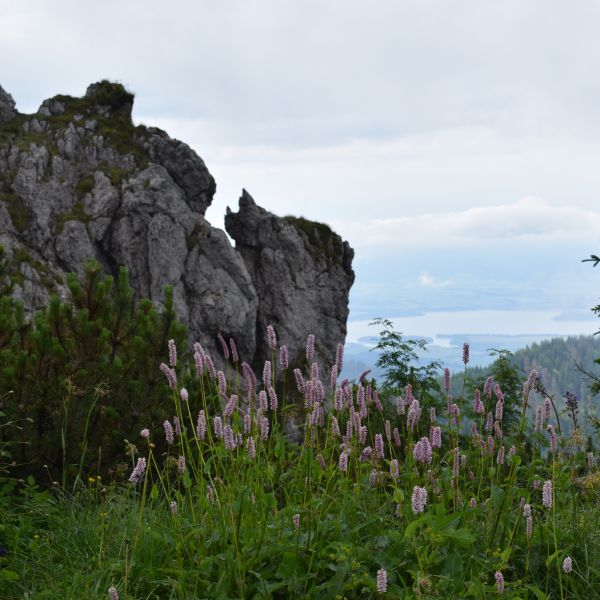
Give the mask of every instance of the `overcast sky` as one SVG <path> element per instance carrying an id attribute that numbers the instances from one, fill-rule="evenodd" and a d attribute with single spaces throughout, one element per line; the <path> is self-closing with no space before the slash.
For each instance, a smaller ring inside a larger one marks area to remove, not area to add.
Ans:
<path id="1" fill-rule="evenodd" d="M 356 248 L 356 281 L 351 304 L 353 318 L 462 310 L 556 310 L 560 318 L 573 320 L 573 333 L 591 329 L 589 309 L 600 296 L 600 272 L 579 261 L 600 248 L 600 2 L 402 0 L 369 2 L 349 0 L 197 1 L 111 0 L 0 0 L 0 84 L 13 95 L 21 112 L 35 111 L 43 99 L 58 93 L 83 94 L 88 83 L 104 78 L 121 81 L 136 94 L 135 121 L 159 126 L 191 145 L 202 157 L 217 180 L 217 196 L 206 216 L 220 226 L 226 205 L 234 206 L 244 186 L 259 204 L 278 214 L 299 214 L 329 223 Z"/>

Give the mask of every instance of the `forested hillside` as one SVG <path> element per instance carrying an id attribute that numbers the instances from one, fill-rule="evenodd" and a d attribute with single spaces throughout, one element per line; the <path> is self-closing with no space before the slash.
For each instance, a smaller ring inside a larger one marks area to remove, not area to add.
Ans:
<path id="1" fill-rule="evenodd" d="M 548 394 L 553 397 L 559 410 L 564 409 L 564 396 L 566 392 L 574 393 L 579 401 L 579 408 L 582 419 L 581 425 L 587 430 L 591 422 L 586 418 L 597 416 L 600 403 L 597 395 L 590 392 L 591 379 L 583 371 L 600 377 L 600 366 L 594 362 L 600 355 L 600 337 L 592 336 L 576 336 L 578 337 L 556 338 L 532 344 L 510 355 L 510 360 L 518 369 L 524 382 L 532 368 L 537 369 Z M 480 382 L 493 372 L 493 362 L 498 354 L 491 351 L 491 364 L 486 367 L 467 368 L 467 389 Z M 456 373 L 452 379 L 451 394 L 458 396 L 462 395 L 463 385 L 463 373 Z"/>

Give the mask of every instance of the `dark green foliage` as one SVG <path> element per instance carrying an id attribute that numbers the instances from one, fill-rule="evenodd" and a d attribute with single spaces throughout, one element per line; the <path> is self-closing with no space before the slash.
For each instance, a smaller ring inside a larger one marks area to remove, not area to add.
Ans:
<path id="1" fill-rule="evenodd" d="M 186 340 L 184 327 L 174 319 L 172 289 L 165 289 L 164 309 L 160 314 L 149 300 L 135 302 L 125 269 L 121 269 L 116 281 L 104 275 L 99 265 L 92 261 L 87 264 L 82 281 L 69 275 L 70 302 L 64 303 L 54 296 L 47 309 L 39 312 L 30 320 L 26 319 L 22 305 L 5 294 L 0 299 L 0 396 L 5 398 L 3 409 L 9 419 L 21 423 L 21 429 L 0 430 L 0 441 L 18 443 L 18 452 L 12 453 L 21 470 L 40 473 L 41 465 L 47 463 L 53 478 L 73 479 L 83 468 L 92 466 L 101 473 L 114 468 L 124 454 L 124 439 L 143 427 L 158 427 L 169 402 L 168 388 L 157 366 L 164 358 L 167 340 L 173 337 L 183 350 Z"/>
<path id="2" fill-rule="evenodd" d="M 127 91 L 123 85 L 118 83 L 103 80 L 93 85 L 93 90 L 91 97 L 96 104 L 104 106 L 110 106 L 113 110 L 117 110 L 123 107 L 128 107 L 130 111 L 134 101 L 134 96 L 131 92 Z"/>
<path id="3" fill-rule="evenodd" d="M 378 343 L 372 350 L 378 352 L 379 356 L 375 365 L 384 371 L 383 390 L 387 392 L 404 394 L 404 386 L 411 384 L 414 396 L 421 400 L 437 400 L 437 395 L 441 389 L 437 378 L 441 365 L 438 361 L 433 361 L 427 364 L 419 366 L 417 362 L 419 358 L 419 352 L 426 351 L 427 342 L 421 339 L 404 339 L 402 334 L 394 330 L 391 320 L 378 318 L 371 325 L 381 326 Z"/>
<path id="4" fill-rule="evenodd" d="M 75 194 L 78 199 L 80 199 L 87 194 L 91 192 L 94 187 L 95 181 L 93 175 L 88 175 L 80 180 L 77 184 L 75 188 Z"/>
<path id="5" fill-rule="evenodd" d="M 27 229 L 32 219 L 32 215 L 30 210 L 16 195 L 9 191 L 0 191 L 0 201 L 4 202 L 16 230 L 20 234 L 24 233 Z"/>
<path id="6" fill-rule="evenodd" d="M 326 260 L 329 262 L 334 258 L 341 256 L 342 248 L 342 240 L 339 235 L 333 232 L 329 226 L 325 224 L 309 220 L 302 217 L 286 216 L 282 219 L 293 226 L 299 233 L 307 250 L 315 261 Z"/>

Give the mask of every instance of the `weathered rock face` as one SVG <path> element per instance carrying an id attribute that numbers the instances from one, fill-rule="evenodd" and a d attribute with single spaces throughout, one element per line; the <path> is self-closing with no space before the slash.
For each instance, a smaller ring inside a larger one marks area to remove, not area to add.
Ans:
<path id="1" fill-rule="evenodd" d="M 15 103 L 11 95 L 9 94 L 0 86 L 0 123 L 7 122 L 13 118 L 17 113 L 15 106 Z"/>
<path id="2" fill-rule="evenodd" d="M 245 189 L 239 201 L 239 212 L 235 213 L 228 209 L 225 221 L 226 230 L 236 243 L 236 248 L 242 256 L 258 295 L 257 331 L 264 332 L 270 323 L 284 335 L 285 342 L 293 349 L 303 348 L 308 333 L 316 334 L 316 352 L 325 363 L 333 362 L 336 345 L 345 339 L 348 313 L 348 292 L 354 280 L 354 273 L 351 267 L 354 250 L 326 225 L 294 217 L 278 217 L 256 205 Z M 257 350 L 260 355 L 269 355 L 264 336 L 257 338 Z"/>
<path id="3" fill-rule="evenodd" d="M 290 217 L 279 218 L 257 206 L 245 191 L 241 197 L 239 213 L 227 212 L 226 227 L 237 246 L 233 248 L 225 232 L 211 226 L 204 216 L 215 192 L 215 182 L 201 158 L 184 143 L 172 139 L 162 130 L 132 125 L 131 116 L 134 97 L 117 83 L 102 82 L 90 85 L 84 98 L 58 96 L 45 101 L 35 115 L 18 114 L 11 96 L 0 87 L 0 242 L 14 259 L 12 276 L 16 296 L 22 298 L 29 312 L 46 304 L 53 293 L 66 296 L 65 273 L 81 272 L 87 258 L 96 258 L 108 273 L 116 275 L 119 265 L 127 266 L 137 298 L 148 297 L 160 305 L 165 284 L 173 286 L 176 311 L 189 328 L 191 337 L 217 353 L 216 333 L 235 338 L 242 359 L 258 364 L 271 354 L 265 350 L 265 327 L 271 322 L 291 351 L 292 360 L 301 354 L 307 333 L 316 333 L 322 359 L 331 360 L 337 343 L 345 339 L 348 295 L 354 276 L 351 266 L 353 250 L 325 225 Z"/>

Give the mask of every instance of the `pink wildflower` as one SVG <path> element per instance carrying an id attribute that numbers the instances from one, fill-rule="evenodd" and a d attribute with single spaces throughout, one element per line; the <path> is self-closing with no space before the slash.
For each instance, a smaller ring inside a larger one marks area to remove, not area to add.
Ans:
<path id="1" fill-rule="evenodd" d="M 119 600 L 118 592 L 116 588 L 114 586 L 110 586 L 108 590 L 109 599 L 112 600 Z"/>
<path id="2" fill-rule="evenodd" d="M 550 419 L 552 406 L 551 402 L 549 398 L 544 399 L 544 418 L 546 422 Z"/>
<path id="3" fill-rule="evenodd" d="M 339 461 L 339 466 L 338 464 L 340 471 L 341 471 L 345 473 L 347 472 L 348 460 L 348 455 L 345 451 L 340 454 Z"/>
<path id="4" fill-rule="evenodd" d="M 248 454 L 251 459 L 254 459 L 256 454 L 255 447 L 254 438 L 250 436 L 247 440 L 247 450 Z"/>
<path id="5" fill-rule="evenodd" d="M 360 427 L 358 433 L 359 443 L 362 447 L 366 444 L 367 438 L 367 426 L 365 425 Z"/>
<path id="6" fill-rule="evenodd" d="M 383 569 L 379 569 L 377 572 L 377 591 L 379 594 L 383 594 L 387 592 L 387 572 Z"/>
<path id="7" fill-rule="evenodd" d="M 230 425 L 226 425 L 223 430 L 223 437 L 226 450 L 234 450 L 236 446 L 233 430 Z"/>
<path id="8" fill-rule="evenodd" d="M 548 508 L 552 508 L 553 495 L 552 484 L 552 480 L 546 480 L 543 486 L 542 495 L 542 503 L 544 507 Z"/>
<path id="9" fill-rule="evenodd" d="M 407 421 L 408 428 L 412 431 L 419 420 L 421 412 L 420 406 L 418 400 L 413 399 L 408 410 Z"/>
<path id="10" fill-rule="evenodd" d="M 426 464 L 430 464 L 432 461 L 432 448 L 428 438 L 423 436 L 419 441 L 417 441 L 413 449 L 413 457 L 415 461 L 420 462 Z"/>
<path id="11" fill-rule="evenodd" d="M 203 358 L 206 366 L 208 370 L 209 376 L 212 380 L 217 378 L 217 374 L 216 369 L 212 360 L 206 353 Z"/>
<path id="12" fill-rule="evenodd" d="M 503 415 L 503 402 L 500 400 L 498 400 L 496 406 L 495 417 L 497 421 L 502 421 Z"/>
<path id="13" fill-rule="evenodd" d="M 337 346 L 336 355 L 336 359 L 335 364 L 337 368 L 337 372 L 339 373 L 342 371 L 343 363 L 344 345 L 340 343 Z"/>
<path id="14" fill-rule="evenodd" d="M 294 375 L 295 377 L 298 390 L 301 394 L 305 394 L 305 386 L 306 386 L 301 370 L 297 368 L 295 369 L 294 370 Z"/>
<path id="15" fill-rule="evenodd" d="M 487 414 L 485 429 L 486 432 L 489 433 L 493 430 L 493 414 L 490 410 Z"/>
<path id="16" fill-rule="evenodd" d="M 382 435 L 379 433 L 375 435 L 375 450 L 378 457 L 382 459 L 384 458 L 384 445 Z"/>
<path id="17" fill-rule="evenodd" d="M 277 345 L 277 339 L 275 331 L 272 325 L 270 323 L 267 327 L 267 340 L 269 347 L 271 351 L 274 351 Z"/>
<path id="18" fill-rule="evenodd" d="M 307 339 L 306 346 L 306 357 L 308 362 L 311 362 L 313 358 L 314 354 L 314 346 L 315 338 L 314 334 L 310 334 Z"/>
<path id="19" fill-rule="evenodd" d="M 235 364 L 239 361 L 239 357 L 236 345 L 232 337 L 229 340 L 229 346 L 230 344 L 232 362 Z"/>
<path id="20" fill-rule="evenodd" d="M 223 414 L 226 417 L 231 417 L 236 409 L 238 401 L 238 395 L 233 394 L 228 400 L 224 409 Z"/>
<path id="21" fill-rule="evenodd" d="M 466 365 L 469 361 L 469 357 L 470 351 L 469 344 L 465 342 L 463 345 L 463 355 L 462 359 L 464 364 Z"/>
<path id="22" fill-rule="evenodd" d="M 482 400 L 481 402 L 480 392 L 479 390 L 475 390 L 475 398 L 473 408 L 475 413 L 478 414 L 483 414 L 485 410 L 484 406 Z"/>
<path id="23" fill-rule="evenodd" d="M 172 338 L 168 342 L 169 358 L 169 362 L 171 367 L 175 367 L 177 363 L 177 351 L 176 347 L 175 342 Z"/>
<path id="24" fill-rule="evenodd" d="M 494 381 L 492 376 L 489 376 L 486 381 L 485 385 L 484 386 L 484 392 L 485 396 L 489 399 L 491 398 L 492 389 Z"/>
<path id="25" fill-rule="evenodd" d="M 222 333 L 218 333 L 217 336 L 219 342 L 222 348 L 223 355 L 226 362 L 229 358 L 229 349 L 225 340 L 221 334 Z"/>
<path id="26" fill-rule="evenodd" d="M 161 363 L 159 368 L 165 375 L 167 379 L 168 384 L 171 389 L 175 389 L 177 386 L 177 380 L 175 370 L 171 368 L 164 363 Z"/>
<path id="27" fill-rule="evenodd" d="M 496 585 L 498 593 L 500 594 L 504 593 L 505 588 L 505 584 L 503 574 L 499 571 L 498 570 L 495 574 Z"/>
<path id="28" fill-rule="evenodd" d="M 338 421 L 336 417 L 332 417 L 331 422 L 332 435 L 337 438 L 341 436 L 340 432 L 339 425 Z"/>
<path id="29" fill-rule="evenodd" d="M 504 403 L 504 395 L 498 383 L 497 382 L 494 386 L 494 393 L 498 400 L 500 402 Z"/>
<path id="30" fill-rule="evenodd" d="M 271 410 L 276 413 L 278 409 L 278 398 L 274 389 L 271 385 L 268 385 L 267 389 L 270 401 Z"/>
<path id="31" fill-rule="evenodd" d="M 208 484 L 207 487 L 207 492 L 206 497 L 207 495 L 207 500 L 210 504 L 214 504 L 215 500 L 214 490 L 212 486 L 213 485 Z"/>
<path id="32" fill-rule="evenodd" d="M 269 434 L 269 422 L 267 418 L 263 417 L 261 420 L 260 426 L 261 432 L 261 437 L 264 441 L 268 438 Z"/>
<path id="33" fill-rule="evenodd" d="M 196 370 L 196 372 L 199 377 L 202 376 L 204 365 L 202 355 L 202 354 L 198 352 L 194 353 L 194 358 Z"/>
<path id="34" fill-rule="evenodd" d="M 366 462 L 370 459 L 372 452 L 372 450 L 370 446 L 366 446 L 363 450 L 360 457 L 360 462 L 362 463 Z"/>
<path id="35" fill-rule="evenodd" d="M 130 476 L 129 481 L 138 484 L 145 471 L 146 467 L 146 461 L 144 457 L 138 458 L 137 463 Z"/>
<path id="36" fill-rule="evenodd" d="M 265 387 L 269 385 L 270 385 L 271 381 L 272 370 L 271 369 L 271 362 L 269 361 L 265 361 L 263 369 L 263 384 Z"/>
<path id="37" fill-rule="evenodd" d="M 222 421 L 221 417 L 217 416 L 215 416 L 213 420 L 213 425 L 215 436 L 217 439 L 221 439 L 223 436 L 223 428 Z"/>
<path id="38" fill-rule="evenodd" d="M 397 414 L 400 415 L 404 415 L 405 413 L 405 406 L 404 399 L 400 396 L 398 396 L 396 403 L 397 410 Z"/>
<path id="39" fill-rule="evenodd" d="M 504 460 L 505 450 L 503 445 L 501 445 L 498 451 L 497 458 L 497 463 L 498 465 L 502 465 L 504 464 Z"/>
<path id="40" fill-rule="evenodd" d="M 259 408 L 262 410 L 266 412 L 268 409 L 268 402 L 267 395 L 266 391 L 262 390 L 258 394 Z"/>
<path id="41" fill-rule="evenodd" d="M 565 574 L 570 574 L 572 571 L 573 566 L 572 565 L 572 559 L 570 556 L 566 556 L 564 560 L 562 565 L 562 569 Z"/>
<path id="42" fill-rule="evenodd" d="M 449 369 L 445 367 L 444 372 L 444 389 L 446 393 L 449 393 L 451 385 L 451 374 Z"/>
<path id="43" fill-rule="evenodd" d="M 205 415 L 204 410 L 200 410 L 197 421 L 197 425 L 196 430 L 197 435 L 200 440 L 204 440 L 206 433 L 206 419 Z"/>
<path id="44" fill-rule="evenodd" d="M 378 473 L 376 469 L 372 469 L 372 470 L 369 477 L 369 482 L 370 486 L 374 487 L 377 483 L 378 477 Z"/>
<path id="45" fill-rule="evenodd" d="M 149 429 L 145 429 L 147 428 L 143 429 L 142 429 L 140 433 L 141 437 L 147 439 L 150 437 L 150 433 Z"/>
<path id="46" fill-rule="evenodd" d="M 339 412 L 339 411 L 343 410 L 343 391 L 341 388 L 337 388 L 334 395 L 334 409 Z"/>
<path id="47" fill-rule="evenodd" d="M 280 347 L 279 354 L 280 366 L 282 370 L 286 370 L 288 368 L 289 364 L 289 357 L 288 350 L 287 346 L 283 345 Z"/>
<path id="48" fill-rule="evenodd" d="M 412 496 L 412 510 L 415 515 L 423 512 L 427 501 L 427 492 L 424 487 L 414 486 Z"/>
<path id="49" fill-rule="evenodd" d="M 431 428 L 431 446 L 437 448 L 441 448 L 442 440 L 441 427 L 437 426 L 435 426 Z"/>
<path id="50" fill-rule="evenodd" d="M 173 429 L 170 422 L 167 419 L 163 424 L 163 425 L 165 432 L 165 436 L 167 444 L 171 445 L 174 441 L 174 434 Z"/>

